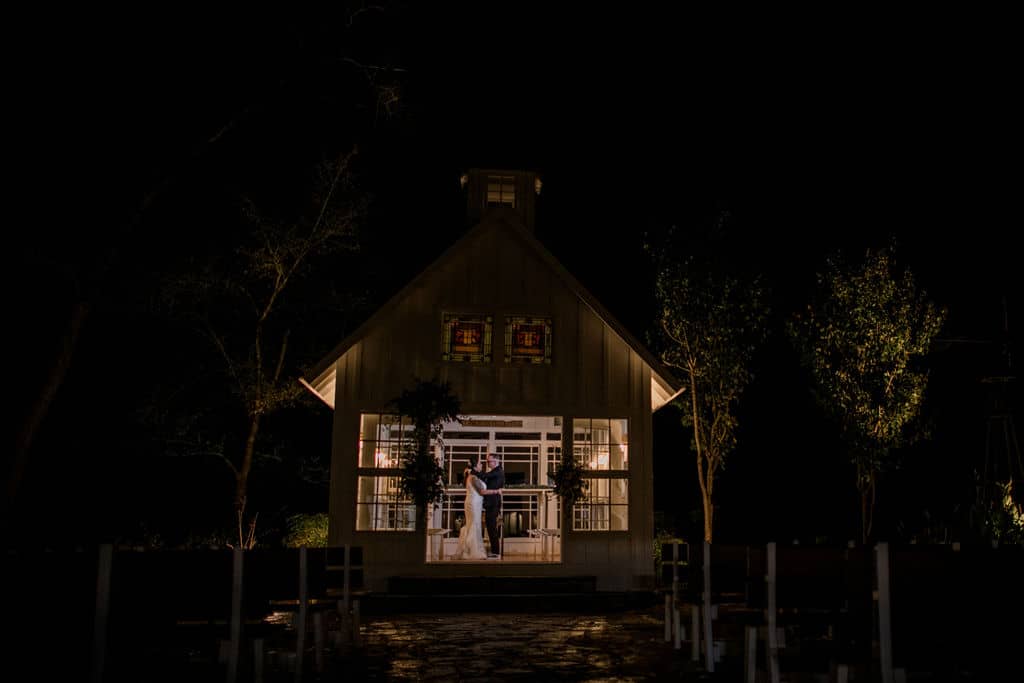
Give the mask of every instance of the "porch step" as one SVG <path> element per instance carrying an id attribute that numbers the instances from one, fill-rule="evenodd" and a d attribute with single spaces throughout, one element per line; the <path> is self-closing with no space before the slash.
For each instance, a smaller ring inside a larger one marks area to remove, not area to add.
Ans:
<path id="1" fill-rule="evenodd" d="M 596 592 L 596 576 L 543 577 L 529 576 L 479 576 L 457 577 L 396 577 L 388 578 L 388 594 L 428 596 L 463 595 L 485 595 L 489 596 L 506 595 L 513 596 L 555 594 L 588 594 Z"/>
<path id="2" fill-rule="evenodd" d="M 549 593 L 490 594 L 482 593 L 421 595 L 390 593 L 366 593 L 359 596 L 361 613 L 367 615 L 379 615 L 421 613 L 472 613 L 477 612 L 500 613 L 551 613 L 564 612 L 576 614 L 598 614 L 633 609 L 647 608 L 661 603 L 662 598 L 654 591 L 604 592 L 592 591 L 583 593 Z"/>

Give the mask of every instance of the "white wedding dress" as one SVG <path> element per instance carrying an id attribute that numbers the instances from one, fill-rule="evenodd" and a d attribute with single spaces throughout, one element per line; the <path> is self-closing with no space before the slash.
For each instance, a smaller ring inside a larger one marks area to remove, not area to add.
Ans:
<path id="1" fill-rule="evenodd" d="M 452 559 L 473 560 L 482 560 L 487 558 L 483 543 L 481 522 L 483 499 L 482 491 L 486 490 L 486 484 L 476 476 L 468 476 L 466 483 L 466 496 L 464 509 L 466 522 L 460 531 L 457 549 Z"/>

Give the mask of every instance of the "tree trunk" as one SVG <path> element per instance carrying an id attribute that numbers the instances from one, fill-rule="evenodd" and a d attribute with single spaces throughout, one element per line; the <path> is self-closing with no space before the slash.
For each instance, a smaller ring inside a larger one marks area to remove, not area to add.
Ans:
<path id="1" fill-rule="evenodd" d="M 713 516 L 713 506 L 710 494 L 705 493 L 702 497 L 703 498 L 704 522 L 704 540 L 708 542 L 712 542 Z"/>
<path id="2" fill-rule="evenodd" d="M 711 479 L 713 472 L 709 464 L 706 472 L 704 467 L 705 457 L 704 447 L 700 437 L 700 418 L 697 400 L 697 387 L 695 377 L 695 368 L 691 365 L 689 373 L 690 381 L 691 407 L 694 441 L 696 448 L 696 462 L 698 477 L 702 498 L 704 525 L 704 541 L 712 542 L 713 512 Z"/>
<path id="3" fill-rule="evenodd" d="M 63 382 L 70 367 L 83 325 L 90 311 L 88 303 L 81 301 L 74 305 L 62 346 L 36 398 L 31 404 L 29 413 L 17 435 L 7 487 L 7 499 L 8 513 L 13 512 L 16 500 L 24 475 L 30 450 L 36 433 Z M 10 513 L 4 517 L 10 519 Z"/>
<path id="4" fill-rule="evenodd" d="M 874 472 L 869 472 L 866 477 L 858 476 L 858 488 L 860 493 L 861 501 L 862 543 L 867 544 L 872 534 L 873 520 L 873 512 L 875 500 L 875 493 L 876 481 Z"/>
<path id="5" fill-rule="evenodd" d="M 708 542 L 712 542 L 713 519 L 713 495 L 711 477 L 711 470 L 710 465 L 705 471 L 704 462 L 704 457 L 698 453 L 696 458 L 696 462 L 698 473 L 698 477 L 701 493 L 704 524 L 704 540 Z"/>
<path id="6" fill-rule="evenodd" d="M 865 488 L 861 486 L 860 490 L 861 506 L 861 520 L 862 540 L 862 544 L 867 544 L 868 537 L 867 526 L 867 496 Z"/>
<path id="7" fill-rule="evenodd" d="M 248 549 L 246 545 L 251 545 L 251 541 L 254 537 L 254 529 L 255 519 L 251 523 L 249 534 L 250 542 L 247 544 L 245 528 L 245 516 L 247 501 L 247 489 L 248 477 L 251 470 L 254 454 L 256 438 L 259 430 L 260 416 L 256 413 L 251 419 L 249 431 L 246 441 L 242 464 L 237 471 L 236 478 L 235 507 L 238 519 L 239 533 L 239 548 Z"/>

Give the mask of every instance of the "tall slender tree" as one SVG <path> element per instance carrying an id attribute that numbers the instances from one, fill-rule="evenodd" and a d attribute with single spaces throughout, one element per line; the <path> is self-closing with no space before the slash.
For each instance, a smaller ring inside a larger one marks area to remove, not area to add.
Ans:
<path id="1" fill-rule="evenodd" d="M 787 330 L 811 376 L 817 401 L 836 422 L 854 468 L 856 488 L 860 496 L 861 536 L 864 543 L 872 536 L 874 511 L 879 474 L 898 465 L 897 450 L 925 435 L 919 420 L 929 376 L 924 364 L 930 345 L 945 320 L 946 311 L 929 300 L 924 291 L 919 290 L 909 269 L 897 274 L 893 246 L 868 251 L 860 262 L 844 263 L 839 256 L 831 257 L 817 277 L 816 298 L 788 322 Z"/>
<path id="2" fill-rule="evenodd" d="M 737 410 L 741 395 L 753 377 L 751 364 L 759 343 L 764 339 L 767 329 L 765 324 L 769 311 L 760 278 L 741 279 L 724 271 L 707 269 L 710 262 L 699 262 L 693 257 L 674 262 L 668 254 L 648 246 L 656 264 L 655 292 L 659 308 L 655 336 L 661 359 L 666 365 L 679 371 L 686 384 L 686 392 L 678 402 L 682 422 L 692 433 L 690 446 L 694 456 L 702 499 L 704 540 L 711 542 L 713 538 L 714 499 L 716 478 L 723 468 L 728 456 L 735 448 L 738 423 Z"/>
<path id="3" fill-rule="evenodd" d="M 92 92 L 88 133 L 76 136 L 94 145 L 83 158 L 94 158 L 89 174 L 91 229 L 25 231 L 27 244 L 15 248 L 23 270 L 55 290 L 52 303 L 30 309 L 32 318 L 55 318 L 55 344 L 40 344 L 33 337 L 26 345 L 39 365 L 29 376 L 20 398 L 18 426 L 9 460 L 3 459 L 5 513 L 0 515 L 0 528 L 9 522 L 34 458 L 43 456 L 34 446 L 73 368 L 93 361 L 82 357 L 83 337 L 91 342 L 102 335 L 103 315 L 124 310 L 125 278 L 154 236 L 162 214 L 189 192 L 197 178 L 219 167 L 224 158 L 243 159 L 242 150 L 258 149 L 266 156 L 266 140 L 276 134 L 286 136 L 290 150 L 298 149 L 301 135 L 346 136 L 395 116 L 401 109 L 405 68 L 391 64 L 389 56 L 396 55 L 394 22 L 407 15 L 407 7 L 384 1 L 367 7 L 366 3 L 343 3 L 339 12 L 320 13 L 307 17 L 240 20 L 234 16 L 205 16 L 204 21 L 158 26 L 143 22 L 126 30 L 122 24 L 106 33 L 99 26 L 76 32 L 109 50 L 78 46 L 74 59 L 56 60 L 74 84 L 88 82 Z M 189 59 L 166 46 L 189 43 Z M 133 60 L 107 63 L 107 55 L 129 54 Z M 224 86 L 224 70 L 234 73 L 230 88 Z M 39 325 L 18 325 L 39 335 Z M 63 97 L 75 88 L 52 88 Z M 52 111 L 66 111 L 63 103 Z"/>
<path id="4" fill-rule="evenodd" d="M 208 263 L 170 280 L 163 293 L 170 312 L 198 333 L 220 361 L 219 373 L 244 420 L 243 436 L 236 440 L 193 433 L 190 437 L 208 453 L 218 455 L 231 471 L 235 482 L 233 498 L 237 529 L 237 547 L 250 548 L 254 545 L 257 515 L 248 510 L 249 481 L 255 459 L 261 425 L 265 419 L 297 401 L 301 386 L 295 381 L 296 365 L 288 356 L 294 317 L 285 314 L 288 309 L 287 294 L 304 277 L 315 271 L 314 264 L 342 251 L 357 249 L 356 227 L 364 200 L 350 188 L 350 168 L 355 150 L 319 167 L 306 212 L 287 220 L 272 219 L 250 202 L 244 202 L 244 225 L 239 236 L 240 246 Z"/>

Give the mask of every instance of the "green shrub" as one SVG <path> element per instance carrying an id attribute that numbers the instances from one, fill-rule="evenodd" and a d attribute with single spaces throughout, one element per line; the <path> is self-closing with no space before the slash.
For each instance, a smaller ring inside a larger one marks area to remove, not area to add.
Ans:
<path id="1" fill-rule="evenodd" d="M 314 514 L 298 514 L 290 516 L 287 521 L 288 532 L 284 540 L 285 546 L 293 548 L 302 547 L 327 547 L 328 517 L 327 513 L 316 513 Z"/>
<path id="2" fill-rule="evenodd" d="M 653 555 L 655 570 L 655 580 L 657 585 L 661 585 L 662 581 L 662 573 L 663 561 L 662 552 L 663 544 L 677 539 L 678 535 L 666 530 L 658 530 L 653 541 Z"/>

